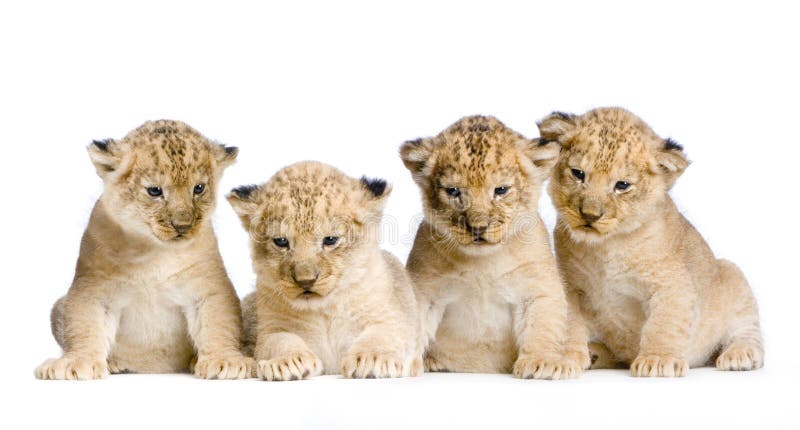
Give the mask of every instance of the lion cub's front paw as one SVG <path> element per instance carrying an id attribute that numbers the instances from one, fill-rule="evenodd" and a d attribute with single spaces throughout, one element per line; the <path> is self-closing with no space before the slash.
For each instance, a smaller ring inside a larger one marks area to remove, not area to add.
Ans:
<path id="1" fill-rule="evenodd" d="M 253 359 L 242 355 L 225 355 L 223 356 L 207 356 L 199 357 L 194 367 L 194 372 L 195 376 L 205 379 L 243 379 L 249 377 L 253 363 Z"/>
<path id="2" fill-rule="evenodd" d="M 105 360 L 98 360 L 74 357 L 62 357 L 57 359 L 49 359 L 37 368 L 35 373 L 37 378 L 41 379 L 62 380 L 82 380 L 101 379 L 107 377 L 109 374 L 108 366 Z"/>
<path id="3" fill-rule="evenodd" d="M 548 359 L 533 357 L 519 357 L 514 365 L 512 373 L 514 377 L 525 379 L 550 379 L 554 380 L 561 379 L 569 379 L 578 377 L 582 370 L 580 361 L 567 358 L 568 357 Z"/>
<path id="4" fill-rule="evenodd" d="M 631 375 L 635 377 L 678 377 L 685 376 L 688 369 L 688 364 L 686 360 L 678 357 L 651 355 L 639 355 L 633 362 L 630 367 Z"/>
<path id="5" fill-rule="evenodd" d="M 271 381 L 286 381 L 303 379 L 321 374 L 323 369 L 322 362 L 312 353 L 298 353 L 298 354 L 276 358 L 268 360 L 259 360 L 256 365 L 256 375 L 259 379 Z"/>
<path id="6" fill-rule="evenodd" d="M 590 368 L 593 363 L 592 356 L 588 349 L 582 350 L 569 351 L 564 354 L 566 360 L 574 362 L 581 370 L 585 370 Z"/>
<path id="7" fill-rule="evenodd" d="M 349 356 L 344 359 L 342 365 L 342 375 L 346 378 L 393 378 L 402 376 L 404 369 L 403 360 L 396 356 L 390 354 L 372 353 L 357 353 Z"/>
<path id="8" fill-rule="evenodd" d="M 751 345 L 742 345 L 740 346 L 730 346 L 717 357 L 716 364 L 717 369 L 733 371 L 742 371 L 758 369 L 763 366 L 763 353 L 760 348 L 755 347 Z"/>

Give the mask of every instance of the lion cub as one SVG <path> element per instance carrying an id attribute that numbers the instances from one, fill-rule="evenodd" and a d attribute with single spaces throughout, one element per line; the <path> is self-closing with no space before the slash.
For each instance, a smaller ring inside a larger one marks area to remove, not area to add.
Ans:
<path id="1" fill-rule="evenodd" d="M 581 372 L 580 363 L 566 359 L 562 350 L 566 331 L 567 303 L 545 226 L 536 211 L 540 190 L 550 173 L 560 151 L 557 144 L 526 139 L 493 117 L 474 116 L 461 119 L 435 137 L 406 142 L 400 149 L 401 158 L 422 191 L 424 216 L 407 263 L 420 307 L 427 350 L 424 365 L 430 371 L 509 373 L 522 378 L 558 379 L 575 377 Z"/>
<path id="2" fill-rule="evenodd" d="M 661 139 L 643 120 L 620 108 L 600 108 L 579 116 L 553 113 L 538 124 L 542 138 L 559 142 L 563 148 L 551 182 L 550 193 L 558 212 L 555 242 L 561 271 L 568 285 L 568 295 L 574 315 L 570 329 L 570 351 L 588 361 L 587 341 L 594 338 L 603 344 L 597 351 L 610 351 L 611 358 L 598 353 L 605 363 L 619 362 L 629 364 L 633 376 L 683 376 L 688 368 L 706 364 L 716 355 L 716 367 L 725 370 L 749 370 L 763 366 L 763 352 L 756 301 L 741 271 L 732 262 L 716 259 L 702 237 L 679 212 L 667 192 L 688 165 L 682 147 L 670 139 Z"/>
<path id="3" fill-rule="evenodd" d="M 104 183 L 104 190 L 93 210 L 82 241 L 74 279 L 68 294 L 56 302 L 51 315 L 53 334 L 64 351 L 63 357 L 46 361 L 35 372 L 40 379 L 97 379 L 112 373 L 158 373 L 188 371 L 195 359 L 194 372 L 200 378 L 241 378 L 248 375 L 249 361 L 240 352 L 241 320 L 238 298 L 228 278 L 220 256 L 210 219 L 215 205 L 217 185 L 225 168 L 236 160 L 238 149 L 211 142 L 184 123 L 161 120 L 144 124 L 120 140 L 95 141 L 88 148 L 91 159 Z"/>
<path id="4" fill-rule="evenodd" d="M 384 180 L 352 179 L 333 167 L 315 162 L 302 162 L 282 169 L 263 185 L 236 188 L 227 197 L 250 235 L 253 266 L 257 276 L 257 291 L 244 299 L 245 342 L 254 349 L 257 377 L 268 380 L 295 380 L 317 375 L 340 373 L 347 378 L 380 378 L 418 375 L 422 370 L 419 320 L 412 288 L 405 270 L 396 258 L 378 247 L 378 230 L 383 208 L 390 191 Z"/>

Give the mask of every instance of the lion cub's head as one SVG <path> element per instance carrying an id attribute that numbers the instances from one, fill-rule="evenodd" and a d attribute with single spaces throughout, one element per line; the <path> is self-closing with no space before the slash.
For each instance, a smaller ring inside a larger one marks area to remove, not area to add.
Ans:
<path id="1" fill-rule="evenodd" d="M 508 128 L 494 117 L 470 116 L 461 119 L 434 137 L 409 141 L 400 147 L 401 158 L 421 189 L 426 220 L 433 228 L 439 242 L 468 254 L 483 254 L 497 249 L 509 235 L 525 230 L 538 221 L 537 204 L 542 183 L 549 175 L 558 154 L 558 144 L 528 139 Z"/>
<path id="2" fill-rule="evenodd" d="M 105 209 L 114 220 L 124 228 L 167 243 L 182 242 L 192 238 L 203 224 L 208 222 L 215 205 L 216 187 L 224 169 L 234 162 L 239 149 L 212 142 L 184 123 L 176 121 L 161 120 L 147 122 L 120 140 L 107 139 L 93 142 L 87 149 L 98 174 L 104 180 L 103 204 Z"/>
<path id="3" fill-rule="evenodd" d="M 556 112 L 539 122 L 541 138 L 560 142 L 562 149 L 550 186 L 551 197 L 573 240 L 595 243 L 611 235 L 630 232 L 638 228 L 653 215 L 675 181 L 689 164 L 681 146 L 670 139 L 662 139 L 641 119 L 621 108 L 599 108 L 579 116 Z"/>
<path id="4" fill-rule="evenodd" d="M 377 236 L 382 210 L 390 190 L 385 181 L 377 179 L 355 179 L 330 166 L 316 162 L 301 162 L 284 168 L 276 173 L 268 182 L 258 186 L 245 186 L 234 189 L 227 197 L 251 238 L 253 265 L 261 284 L 293 307 L 300 309 L 313 309 L 323 305 L 336 291 L 347 288 L 350 283 L 359 282 L 366 271 L 369 257 L 379 251 Z"/>

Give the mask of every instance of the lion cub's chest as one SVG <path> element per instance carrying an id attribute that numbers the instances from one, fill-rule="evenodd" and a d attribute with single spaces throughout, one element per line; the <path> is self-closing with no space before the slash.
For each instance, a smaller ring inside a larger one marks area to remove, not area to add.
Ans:
<path id="1" fill-rule="evenodd" d="M 571 273 L 567 280 L 574 287 L 583 292 L 583 304 L 601 338 L 608 338 L 605 333 L 620 333 L 636 342 L 639 336 L 646 317 L 647 303 L 647 291 L 646 280 L 642 279 L 635 268 L 629 266 L 625 259 L 611 254 L 598 253 L 598 255 L 588 253 L 570 256 Z M 613 350 L 615 345 L 609 345 Z"/>
<path id="2" fill-rule="evenodd" d="M 510 282 L 480 271 L 467 270 L 456 273 L 446 279 L 448 284 L 447 295 L 444 299 L 447 304 L 443 318 L 439 328 L 439 335 L 448 336 L 501 340 L 511 336 L 513 320 L 512 315 L 513 311 Z"/>
<path id="3" fill-rule="evenodd" d="M 185 267 L 185 260 L 166 258 L 158 261 L 148 261 L 143 264 L 131 265 L 128 270 L 112 281 L 112 287 L 116 290 L 109 307 L 117 322 L 116 341 L 112 356 L 124 355 L 129 357 L 117 357 L 122 362 L 149 361 L 145 359 L 136 360 L 129 356 L 153 354 L 172 357 L 182 364 L 192 350 L 189 338 L 185 311 L 190 304 L 191 299 L 182 288 L 187 280 L 181 277 L 174 267 Z M 143 368 L 145 363 L 131 363 L 129 367 Z"/>
<path id="4" fill-rule="evenodd" d="M 304 327 L 298 330 L 309 347 L 322 361 L 325 374 L 337 374 L 340 370 L 342 361 L 357 337 L 363 332 L 364 328 L 357 320 L 356 316 L 343 309 L 336 309 L 320 313 L 311 320 L 304 322 Z"/>

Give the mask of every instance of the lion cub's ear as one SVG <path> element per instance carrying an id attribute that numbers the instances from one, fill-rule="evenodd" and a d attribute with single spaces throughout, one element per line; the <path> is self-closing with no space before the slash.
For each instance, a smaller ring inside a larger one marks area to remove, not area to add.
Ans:
<path id="1" fill-rule="evenodd" d="M 251 226 L 251 222 L 253 218 L 257 213 L 260 201 L 259 196 L 260 186 L 256 185 L 245 185 L 233 189 L 230 193 L 226 195 L 226 198 L 233 208 L 236 213 L 239 217 L 245 229 L 249 231 Z"/>
<path id="2" fill-rule="evenodd" d="M 103 140 L 94 140 L 87 148 L 90 158 L 96 169 L 98 176 L 104 179 L 114 172 L 119 170 L 122 166 L 124 152 L 121 144 L 112 139 L 105 139 Z"/>
<path id="3" fill-rule="evenodd" d="M 537 123 L 540 133 L 541 139 L 547 141 L 556 141 L 563 144 L 573 135 L 576 129 L 576 115 L 557 111 L 547 116 Z"/>
<path id="4" fill-rule="evenodd" d="M 672 186 L 677 178 L 682 174 L 689 165 L 689 161 L 684 152 L 682 146 L 670 138 L 660 141 L 655 153 L 654 160 L 650 168 L 653 173 L 666 175 L 668 186 Z"/>
<path id="5" fill-rule="evenodd" d="M 239 148 L 232 146 L 226 146 L 222 144 L 215 144 L 216 154 L 216 159 L 218 164 L 223 170 L 235 162 L 239 152 Z"/>
<path id="6" fill-rule="evenodd" d="M 361 187 L 363 199 L 363 206 L 367 209 L 367 213 L 362 214 L 365 216 L 375 216 L 380 217 L 392 190 L 392 186 L 388 184 L 386 180 L 378 178 L 369 178 L 366 176 L 362 176 L 359 181 L 359 186 Z"/>
<path id="7" fill-rule="evenodd" d="M 530 140 L 522 140 L 517 143 L 520 150 L 533 165 L 533 170 L 529 173 L 538 178 L 543 179 L 549 177 L 552 172 L 553 168 L 557 162 L 561 147 L 557 141 L 550 141 L 538 138 Z"/>
<path id="8" fill-rule="evenodd" d="M 421 182 L 426 177 L 430 174 L 431 167 L 434 163 L 433 151 L 434 143 L 432 138 L 423 139 L 422 138 L 405 142 L 400 148 L 400 156 L 405 166 L 412 174 L 413 179 L 417 182 Z"/>

